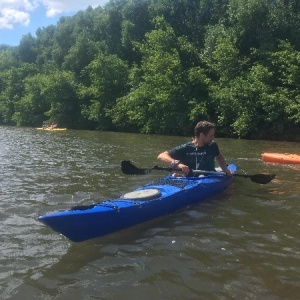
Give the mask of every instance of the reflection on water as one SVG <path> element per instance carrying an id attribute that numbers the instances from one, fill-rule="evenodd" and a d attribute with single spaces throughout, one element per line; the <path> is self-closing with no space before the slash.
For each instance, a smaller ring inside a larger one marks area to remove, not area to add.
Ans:
<path id="1" fill-rule="evenodd" d="M 296 143 L 218 139 L 219 145 L 228 161 L 238 161 L 241 173 L 276 173 L 277 177 L 268 185 L 256 184 L 245 178 L 236 178 L 235 183 L 224 194 L 199 204 L 135 227 L 100 238 L 80 243 L 73 243 L 37 222 L 36 218 L 42 214 L 80 204 L 86 204 L 116 197 L 165 174 L 157 171 L 145 176 L 124 176 L 120 170 L 120 160 L 130 160 L 140 167 L 150 167 L 157 164 L 156 157 L 161 151 L 188 140 L 188 138 L 77 131 L 55 132 L 41 132 L 28 128 L 0 127 L 1 146 L 0 150 L 1 188 L 0 194 L 1 208 L 0 214 L 1 228 L 0 286 L 3 299 L 203 299 L 297 299 L 300 291 L 299 174 L 300 167 L 293 165 L 265 164 L 261 162 L 260 152 L 287 152 L 300 153 L 300 146 Z"/>

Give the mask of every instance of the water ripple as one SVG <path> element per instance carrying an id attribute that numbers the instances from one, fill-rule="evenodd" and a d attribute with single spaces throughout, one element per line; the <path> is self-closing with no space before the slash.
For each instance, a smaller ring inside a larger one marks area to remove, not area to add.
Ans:
<path id="1" fill-rule="evenodd" d="M 68 131 L 59 133 L 38 131 L 28 128 L 0 127 L 1 146 L 0 151 L 1 206 L 0 217 L 1 224 L 0 231 L 0 285 L 3 299 L 155 299 L 297 299 L 300 288 L 300 277 L 299 168 L 261 163 L 260 152 L 285 146 L 300 152 L 298 144 L 232 140 L 218 140 L 228 160 L 237 160 L 241 168 L 249 173 L 268 172 L 278 174 L 275 181 L 267 185 L 257 185 L 246 179 L 237 179 L 232 187 L 222 195 L 169 215 L 105 237 L 80 243 L 72 243 L 38 222 L 36 217 L 47 212 L 116 197 L 154 179 L 161 177 L 164 173 L 154 172 L 145 176 L 125 176 L 120 171 L 119 162 L 124 159 L 132 160 L 142 167 L 155 165 L 157 153 L 185 141 L 185 137 L 167 137 L 98 132 Z"/>

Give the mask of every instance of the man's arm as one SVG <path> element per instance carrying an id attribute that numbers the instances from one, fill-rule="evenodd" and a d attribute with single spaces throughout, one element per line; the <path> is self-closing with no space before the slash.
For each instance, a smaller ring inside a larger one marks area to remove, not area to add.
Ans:
<path id="1" fill-rule="evenodd" d="M 177 160 L 174 160 L 167 151 L 165 151 L 158 155 L 157 159 L 172 166 L 173 168 L 177 168 L 181 169 L 184 174 L 187 175 L 189 172 L 189 167 Z"/>
<path id="2" fill-rule="evenodd" d="M 227 164 L 225 159 L 221 153 L 216 157 L 216 159 L 217 161 L 222 170 L 227 174 L 225 175 L 230 175 L 232 174 L 230 170 L 227 168 Z"/>
<path id="3" fill-rule="evenodd" d="M 157 158 L 160 161 L 168 164 L 172 164 L 174 160 L 169 154 L 168 151 L 166 151 L 161 153 L 160 153 Z"/>

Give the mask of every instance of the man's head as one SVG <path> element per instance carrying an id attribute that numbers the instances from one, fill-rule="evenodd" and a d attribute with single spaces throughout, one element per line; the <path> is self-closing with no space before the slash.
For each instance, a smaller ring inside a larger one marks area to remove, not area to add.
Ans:
<path id="1" fill-rule="evenodd" d="M 212 123 L 207 121 L 200 121 L 202 122 L 198 122 L 195 127 L 195 141 L 198 146 L 203 146 L 209 144 L 214 140 L 215 136 L 215 124 Z"/>
<path id="2" fill-rule="evenodd" d="M 199 137 L 202 132 L 205 136 L 206 135 L 213 129 L 215 129 L 215 124 L 207 121 L 201 121 L 197 123 L 194 130 L 195 134 L 195 137 Z"/>

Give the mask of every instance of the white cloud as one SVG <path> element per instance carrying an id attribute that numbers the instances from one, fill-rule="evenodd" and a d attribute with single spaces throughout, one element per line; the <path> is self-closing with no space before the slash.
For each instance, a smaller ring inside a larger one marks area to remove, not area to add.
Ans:
<path id="1" fill-rule="evenodd" d="M 110 0 L 0 0 L 0 29 L 6 28 L 7 29 L 12 29 L 14 25 L 19 24 L 23 26 L 28 26 L 30 22 L 30 14 L 36 9 L 40 6 L 44 6 L 46 10 L 46 17 L 52 17 L 56 15 L 73 12 L 86 9 L 89 6 L 96 7 L 100 5 L 103 6 Z"/>
<path id="2" fill-rule="evenodd" d="M 5 8 L 1 10 L 0 17 L 0 29 L 3 28 L 11 29 L 13 28 L 13 24 L 18 23 L 27 27 L 30 21 L 30 16 L 28 12 L 24 12 L 16 10 L 16 9 Z"/>
<path id="3" fill-rule="evenodd" d="M 47 16 L 50 17 L 57 15 L 55 14 L 60 14 L 64 13 L 73 12 L 86 9 L 89 6 L 96 7 L 100 5 L 102 6 L 108 2 L 110 0 L 57 0 L 42 0 L 43 4 L 46 8 L 47 12 Z"/>
<path id="4" fill-rule="evenodd" d="M 35 1 L 23 0 L 0 0 L 0 29 L 3 28 L 12 29 L 14 24 L 20 24 L 27 27 L 30 21 L 30 12 L 34 10 L 37 6 L 37 2 Z"/>

